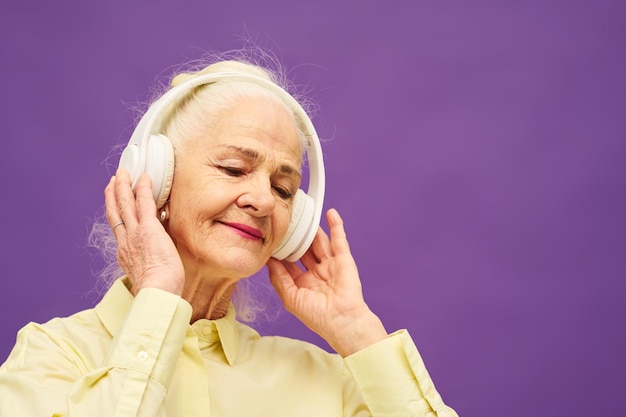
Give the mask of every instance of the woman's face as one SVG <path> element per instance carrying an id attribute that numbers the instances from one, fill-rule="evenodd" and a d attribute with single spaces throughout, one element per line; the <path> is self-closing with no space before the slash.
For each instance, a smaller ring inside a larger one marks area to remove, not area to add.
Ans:
<path id="1" fill-rule="evenodd" d="M 216 278 L 242 278 L 258 272 L 267 261 L 286 233 L 290 221 L 293 198 L 299 186 L 301 178 L 302 149 L 293 120 L 283 106 L 267 99 L 240 99 L 240 100 L 219 115 L 212 128 L 189 140 L 177 153 L 175 170 L 169 204 L 169 219 L 166 226 L 179 251 L 187 273 L 197 272 Z"/>

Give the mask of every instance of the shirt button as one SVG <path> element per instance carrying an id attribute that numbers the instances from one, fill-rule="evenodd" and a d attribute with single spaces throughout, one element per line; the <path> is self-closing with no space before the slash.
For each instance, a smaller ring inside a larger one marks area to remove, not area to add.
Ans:
<path id="1" fill-rule="evenodd" d="M 149 356 L 147 352 L 145 351 L 141 351 L 137 353 L 137 358 L 140 360 L 144 361 L 149 358 L 147 357 Z"/>

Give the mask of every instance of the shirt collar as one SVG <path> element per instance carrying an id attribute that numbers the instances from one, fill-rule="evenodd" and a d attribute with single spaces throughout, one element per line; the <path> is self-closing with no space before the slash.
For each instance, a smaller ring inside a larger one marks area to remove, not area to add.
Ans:
<path id="1" fill-rule="evenodd" d="M 236 313 L 232 303 L 228 309 L 227 314 L 222 318 L 215 320 L 200 319 L 190 326 L 193 332 L 197 334 L 199 340 L 204 340 L 210 343 L 220 342 L 224 354 L 229 365 L 234 365 L 238 355 L 240 342 L 238 328 L 241 324 L 236 321 Z M 127 286 L 128 281 L 126 277 L 116 280 L 95 308 L 96 313 L 111 336 L 115 336 L 120 330 L 130 310 L 134 298 Z"/>
<path id="2" fill-rule="evenodd" d="M 234 308 L 231 303 L 226 314 L 223 318 L 212 320 L 202 319 L 195 322 L 190 326 L 197 335 L 200 345 L 208 345 L 220 343 L 226 359 L 231 366 L 235 364 L 239 350 L 239 346 L 240 342 L 238 328 L 241 324 L 236 321 L 236 313 Z"/>

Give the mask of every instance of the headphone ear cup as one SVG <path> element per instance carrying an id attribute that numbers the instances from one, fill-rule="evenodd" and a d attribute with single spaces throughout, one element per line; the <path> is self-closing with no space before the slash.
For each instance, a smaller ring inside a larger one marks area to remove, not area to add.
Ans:
<path id="1" fill-rule="evenodd" d="M 286 260 L 290 262 L 295 262 L 304 254 L 309 247 L 317 231 L 317 225 L 313 225 L 315 203 L 312 197 L 306 194 L 303 190 L 299 189 L 295 195 L 290 223 L 286 234 L 279 246 L 271 256 L 279 260 Z M 310 229 L 315 228 L 315 230 Z"/>
<path id="2" fill-rule="evenodd" d="M 121 155 L 119 163 L 118 168 L 128 171 L 133 188 L 142 172 L 143 172 L 140 161 L 140 149 L 138 145 L 134 144 L 130 144 L 126 146 Z"/>
<path id="3" fill-rule="evenodd" d="M 173 147 L 170 140 L 164 135 L 159 134 L 157 135 L 151 135 L 148 139 L 146 148 L 142 149 L 136 144 L 130 144 L 124 150 L 121 156 L 119 164 L 119 168 L 127 170 L 130 175 L 131 183 L 134 188 L 141 175 L 145 172 L 150 176 L 152 184 L 152 191 L 157 209 L 162 207 L 168 199 L 172 184 L 175 160 Z M 142 152 L 145 153 L 145 166 L 142 166 Z"/>
<path id="4" fill-rule="evenodd" d="M 150 177 L 152 181 L 152 190 L 157 209 L 164 206 L 169 196 L 172 185 L 175 161 L 173 146 L 169 138 L 161 134 L 149 136 L 147 149 L 145 150 L 146 154 L 146 164 L 145 171 Z"/>

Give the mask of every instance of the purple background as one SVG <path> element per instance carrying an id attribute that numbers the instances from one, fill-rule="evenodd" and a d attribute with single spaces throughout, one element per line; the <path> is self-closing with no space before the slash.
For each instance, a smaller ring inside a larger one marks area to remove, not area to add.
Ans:
<path id="1" fill-rule="evenodd" d="M 625 384 L 626 166 L 626 8 L 621 1 L 318 1 L 171 1 L 3 1 L 0 7 L 2 97 L 0 169 L 0 262 L 3 272 L 0 296 L 0 363 L 8 355 L 18 329 L 30 320 L 40 322 L 93 305 L 94 263 L 84 246 L 89 223 L 103 205 L 102 190 L 116 161 L 113 146 L 127 142 L 135 114 L 129 108 L 148 99 L 150 89 L 178 64 L 201 57 L 204 51 L 240 48 L 246 35 L 275 52 L 320 108 L 314 120 L 325 143 L 328 184 L 326 207 L 336 206 L 343 215 L 363 279 L 366 299 L 390 329 L 409 328 L 444 399 L 463 416 L 622 415 Z M 322 343 L 284 313 L 268 331 Z"/>

